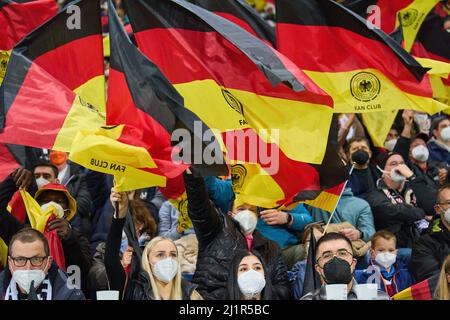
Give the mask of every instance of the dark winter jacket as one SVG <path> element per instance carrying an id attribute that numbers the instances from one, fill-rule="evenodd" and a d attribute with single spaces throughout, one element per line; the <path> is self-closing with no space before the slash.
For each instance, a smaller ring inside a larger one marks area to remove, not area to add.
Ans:
<path id="1" fill-rule="evenodd" d="M 441 220 L 438 225 L 427 233 L 421 236 L 413 247 L 411 259 L 410 268 L 416 281 L 419 282 L 439 273 L 443 262 L 450 253 L 450 232 L 443 224 Z"/>
<path id="2" fill-rule="evenodd" d="M 70 283 L 66 274 L 62 270 L 58 268 L 54 261 L 48 272 L 48 277 L 52 287 L 52 300 L 85 300 L 85 296 L 81 290 L 75 288 L 71 288 L 66 284 Z M 6 292 L 11 280 L 12 275 L 8 268 L 0 274 L 0 296 L 2 300 L 4 299 Z"/>

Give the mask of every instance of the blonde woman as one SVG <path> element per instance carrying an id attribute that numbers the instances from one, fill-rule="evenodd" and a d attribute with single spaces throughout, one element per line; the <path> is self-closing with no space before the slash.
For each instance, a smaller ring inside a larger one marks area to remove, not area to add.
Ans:
<path id="1" fill-rule="evenodd" d="M 105 265 L 111 290 L 118 290 L 123 300 L 201 300 L 202 298 L 195 289 L 195 285 L 183 279 L 182 278 L 179 258 L 177 248 L 175 244 L 171 239 L 163 237 L 157 237 L 152 239 L 146 246 L 142 254 L 141 270 L 134 280 L 131 275 L 126 273 L 120 262 L 119 253 L 122 234 L 128 209 L 128 199 L 126 193 L 119 193 L 112 190 L 110 198 L 114 208 L 117 202 L 119 206 L 117 215 L 114 216 L 106 244 L 105 255 Z"/>
<path id="2" fill-rule="evenodd" d="M 437 300 L 450 300 L 450 255 L 448 255 L 444 261 L 441 270 L 439 278 L 437 287 L 435 291 L 434 298 Z"/>

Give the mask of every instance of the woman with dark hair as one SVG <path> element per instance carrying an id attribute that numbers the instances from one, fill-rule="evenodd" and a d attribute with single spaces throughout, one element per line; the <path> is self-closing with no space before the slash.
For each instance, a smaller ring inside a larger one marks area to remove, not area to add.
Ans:
<path id="1" fill-rule="evenodd" d="M 227 286 L 230 300 L 272 300 L 272 287 L 269 275 L 268 275 L 263 258 L 257 252 L 244 250 L 238 250 L 235 254 L 231 262 Z"/>

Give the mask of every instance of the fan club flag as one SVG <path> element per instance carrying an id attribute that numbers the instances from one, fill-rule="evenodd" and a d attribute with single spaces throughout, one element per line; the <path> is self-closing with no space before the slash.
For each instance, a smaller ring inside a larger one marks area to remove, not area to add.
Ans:
<path id="1" fill-rule="evenodd" d="M 2 27 L 2 31 L 0 35 L 0 86 L 3 81 L 11 52 L 14 46 L 27 34 L 57 13 L 58 8 L 56 2 L 52 0 L 22 1 L 4 0 L 0 0 L 0 26 Z"/>
<path id="2" fill-rule="evenodd" d="M 433 114 L 447 107 L 432 98 L 433 94 L 431 85 L 425 69 L 392 39 L 379 29 L 373 27 L 358 15 L 339 4 L 328 0 L 309 1 L 279 0 L 277 4 L 277 44 L 280 51 L 289 57 L 317 83 L 334 98 L 336 112 L 360 113 L 398 109 L 412 109 Z M 302 46 L 295 45 L 301 40 Z"/>
<path id="3" fill-rule="evenodd" d="M 253 129 L 257 132 L 274 128 L 279 129 L 279 146 L 289 159 L 313 163 L 320 163 L 324 155 L 328 129 L 331 121 L 332 107 L 332 100 L 289 60 L 261 41 L 226 19 L 185 1 L 139 1 L 126 1 L 130 20 L 139 47 L 144 54 L 157 64 L 184 99 L 185 106 L 191 110 L 211 128 L 221 131 Z"/>
<path id="4" fill-rule="evenodd" d="M 253 35 L 265 41 L 274 47 L 276 47 L 276 39 L 275 28 L 271 26 L 248 4 L 243 0 L 189 0 L 190 2 L 215 13 L 215 14 L 219 15 L 240 26 Z"/>
<path id="5" fill-rule="evenodd" d="M 96 1 L 81 0 L 74 2 L 24 38 L 13 50 L 4 81 L 0 91 L 0 109 L 5 113 L 0 113 L 0 142 L 4 142 L 63 151 L 70 151 L 71 142 L 79 129 L 93 129 L 105 124 L 105 87 L 102 40 L 100 20 L 100 9 Z M 77 6 L 77 10 L 70 10 L 71 5 Z"/>

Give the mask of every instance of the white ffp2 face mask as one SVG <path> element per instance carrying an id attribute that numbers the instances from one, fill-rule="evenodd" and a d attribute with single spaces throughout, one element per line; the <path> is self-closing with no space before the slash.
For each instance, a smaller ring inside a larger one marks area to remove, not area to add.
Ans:
<path id="1" fill-rule="evenodd" d="M 12 276 L 14 280 L 27 294 L 30 292 L 31 285 L 33 281 L 33 284 L 34 288 L 38 288 L 44 280 L 46 276 L 43 270 L 39 269 L 35 270 L 18 270 L 14 271 Z"/>
<path id="2" fill-rule="evenodd" d="M 385 252 L 381 252 L 376 255 L 375 260 L 379 265 L 386 269 L 392 266 L 396 261 L 396 257 L 397 257 L 395 253 Z"/>
<path id="3" fill-rule="evenodd" d="M 153 267 L 153 273 L 157 279 L 165 283 L 167 283 L 171 282 L 176 275 L 178 270 L 178 266 L 177 261 L 171 258 L 166 258 L 155 263 Z"/>
<path id="4" fill-rule="evenodd" d="M 241 229 L 245 235 L 247 235 L 251 234 L 255 230 L 257 223 L 257 217 L 255 213 L 254 212 L 247 209 L 239 212 L 234 216 L 234 220 L 236 220 L 240 225 Z"/>
<path id="5" fill-rule="evenodd" d="M 264 276 L 259 272 L 252 269 L 245 272 L 238 276 L 238 285 L 242 294 L 247 297 L 253 298 L 263 290 L 266 284 Z"/>
<path id="6" fill-rule="evenodd" d="M 441 137 L 445 142 L 449 142 L 450 140 L 450 126 L 449 126 L 445 128 L 441 131 Z"/>
<path id="7" fill-rule="evenodd" d="M 428 148 L 423 145 L 419 145 L 415 147 L 414 147 L 411 152 L 414 159 L 421 162 L 425 162 L 428 160 L 429 156 L 429 152 Z"/>

